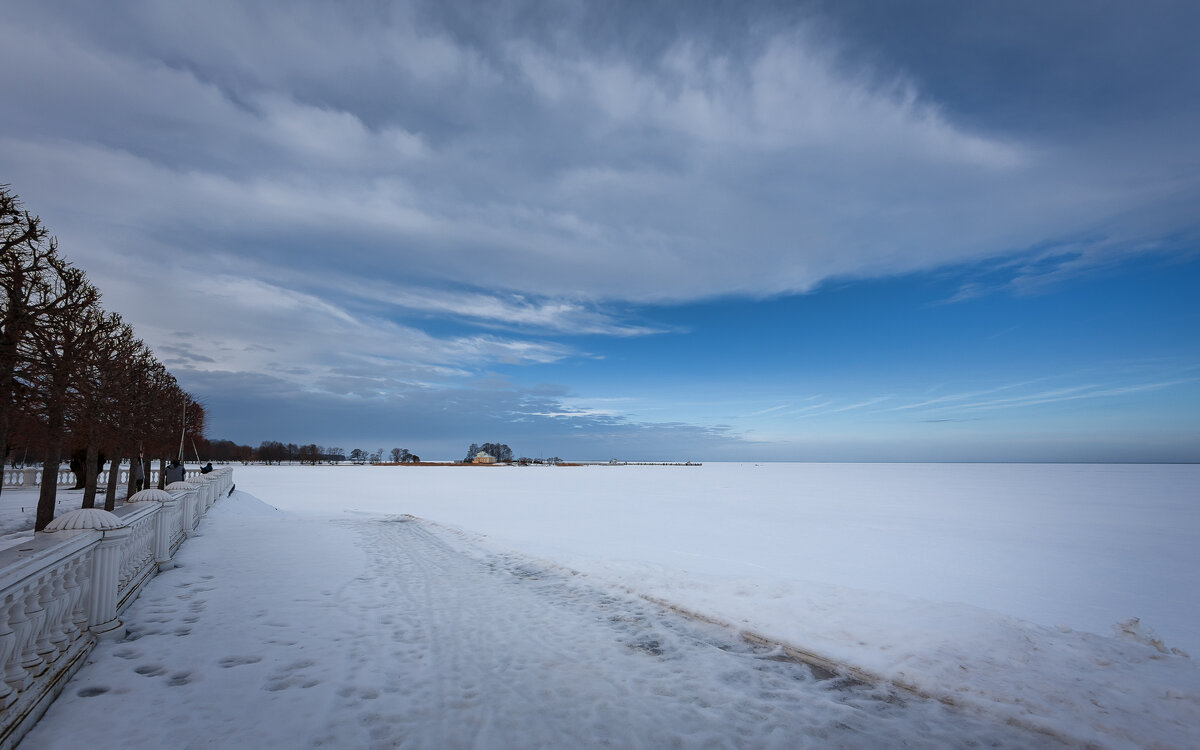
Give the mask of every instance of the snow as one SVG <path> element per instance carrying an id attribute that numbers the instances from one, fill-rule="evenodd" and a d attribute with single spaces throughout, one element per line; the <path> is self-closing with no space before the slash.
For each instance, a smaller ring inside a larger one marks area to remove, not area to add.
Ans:
<path id="1" fill-rule="evenodd" d="M 10 547 L 32 538 L 39 492 L 36 487 L 31 489 L 5 487 L 0 493 L 0 549 Z M 60 487 L 57 492 L 55 506 L 55 517 L 82 506 L 83 489 L 73 490 Z M 96 506 L 102 508 L 104 504 L 104 497 L 97 497 Z"/>
<path id="2" fill-rule="evenodd" d="M 1010 746 L 1189 747 L 1200 720 L 1200 669 L 1182 652 L 1200 653 L 1197 596 L 1200 466 L 707 464 L 701 467 L 237 467 L 237 493 L 215 505 L 172 569 L 155 578 L 126 614 L 127 641 L 103 644 L 21 747 L 65 747 L 81 735 L 98 745 L 497 747 L 625 746 L 748 747 Z M 820 679 L 769 648 L 745 645 L 735 629 L 832 660 L 885 680 L 880 687 Z M 682 617 L 664 605 L 699 614 L 716 625 Z M 149 711 L 133 719 L 129 704 Z"/>

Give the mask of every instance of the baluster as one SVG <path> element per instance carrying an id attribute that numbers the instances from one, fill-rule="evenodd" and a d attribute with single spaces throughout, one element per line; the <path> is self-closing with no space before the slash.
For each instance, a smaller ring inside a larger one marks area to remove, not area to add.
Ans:
<path id="1" fill-rule="evenodd" d="M 27 587 L 22 587 L 13 590 L 6 599 L 9 626 L 15 634 L 13 648 L 4 667 L 4 681 L 18 692 L 24 691 L 32 681 L 32 677 L 23 665 L 24 656 L 33 625 L 25 614 Z"/>
<path id="2" fill-rule="evenodd" d="M 19 668 L 14 656 L 18 638 L 10 622 L 10 610 L 13 606 L 14 596 L 11 592 L 0 601 L 0 708 L 6 708 L 16 701 L 17 691 L 6 681 L 11 661 L 15 667 Z"/>
<path id="3" fill-rule="evenodd" d="M 37 633 L 39 626 L 39 617 L 44 614 L 37 606 L 37 583 L 29 583 L 22 587 L 10 612 L 14 629 L 18 634 L 16 662 L 24 673 L 15 684 L 12 680 L 8 681 L 15 689 L 24 690 L 32 682 L 32 678 L 41 674 L 42 660 L 36 650 Z"/>
<path id="4" fill-rule="evenodd" d="M 51 612 L 47 610 L 47 604 L 52 601 L 51 594 L 53 586 L 51 582 L 52 574 L 47 572 L 37 580 L 31 601 L 37 610 L 37 627 L 35 631 L 35 650 L 42 663 L 38 668 L 37 675 L 42 674 L 48 667 L 57 651 L 56 647 L 50 643 L 50 622 Z"/>
<path id="5" fill-rule="evenodd" d="M 90 573 L 94 563 L 94 552 L 90 550 L 86 554 L 79 557 L 75 568 L 75 579 L 77 583 L 77 591 L 76 600 L 71 612 L 71 619 L 77 633 L 82 634 L 88 629 L 90 591 L 92 586 Z"/>
<path id="6" fill-rule="evenodd" d="M 79 634 L 74 621 L 74 615 L 79 595 L 79 584 L 78 575 L 80 556 L 75 556 L 65 567 L 62 575 L 63 603 L 60 609 L 58 620 L 58 627 L 66 637 L 66 649 L 69 649 Z"/>
<path id="7" fill-rule="evenodd" d="M 66 571 L 63 567 L 52 572 L 47 586 L 43 587 L 43 593 L 50 598 L 43 600 L 43 606 L 47 613 L 47 640 L 53 651 L 47 657 L 47 662 L 52 662 L 68 650 L 70 643 L 68 636 L 62 625 L 63 613 L 67 605 L 67 594 L 63 579 Z"/>
<path id="8" fill-rule="evenodd" d="M 136 542 L 136 534 L 131 530 L 129 535 L 119 548 L 119 552 L 118 563 L 120 567 L 118 573 L 116 591 L 120 592 L 124 590 L 132 576 L 132 570 L 135 563 L 133 556 L 133 546 Z"/>

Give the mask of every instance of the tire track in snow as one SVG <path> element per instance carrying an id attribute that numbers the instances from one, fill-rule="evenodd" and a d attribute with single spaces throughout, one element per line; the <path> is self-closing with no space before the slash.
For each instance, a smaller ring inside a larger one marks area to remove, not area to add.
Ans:
<path id="1" fill-rule="evenodd" d="M 417 748 L 486 747 L 778 747 L 782 748 L 973 747 L 1061 747 L 1053 738 L 998 723 L 988 717 L 847 679 L 818 679 L 807 666 L 779 659 L 778 652 L 747 644 L 729 630 L 695 622 L 646 601 L 590 585 L 559 570 L 543 570 L 522 556 L 489 554 L 450 533 L 408 517 L 353 522 L 371 561 L 367 570 L 339 592 L 338 603 L 357 623 L 348 638 L 345 682 L 328 714 L 328 732 L 315 739 L 314 745 Z"/>

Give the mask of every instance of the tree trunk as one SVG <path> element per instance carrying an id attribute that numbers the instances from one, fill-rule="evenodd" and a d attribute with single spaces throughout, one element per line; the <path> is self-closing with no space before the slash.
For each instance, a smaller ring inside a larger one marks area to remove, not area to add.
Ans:
<path id="1" fill-rule="evenodd" d="M 64 418 L 64 410 L 61 397 L 52 400 L 47 417 L 47 432 L 41 484 L 34 531 L 41 532 L 54 518 L 58 473 L 61 462 L 62 438 Z"/>
<path id="2" fill-rule="evenodd" d="M 165 482 L 166 460 L 165 458 L 159 458 L 159 478 L 157 484 L 158 489 L 165 489 Z"/>
<path id="3" fill-rule="evenodd" d="M 119 482 L 119 474 L 122 458 L 123 450 L 119 449 L 115 451 L 116 454 L 109 465 L 109 475 L 105 495 L 104 509 L 109 512 L 114 511 L 117 492 L 117 486 Z M 130 471 L 130 476 L 132 479 L 133 473 L 132 460 L 131 462 Z M 131 493 L 127 493 L 126 497 L 128 498 Z"/>
<path id="4" fill-rule="evenodd" d="M 98 446 L 89 441 L 84 461 L 84 490 L 82 508 L 94 508 L 97 489 L 99 469 L 98 465 L 99 457 Z"/>
<path id="5" fill-rule="evenodd" d="M 130 458 L 130 467 L 126 498 L 133 496 L 138 491 L 136 475 L 136 464 L 141 463 L 141 467 L 143 474 L 143 487 L 148 486 L 147 468 L 141 456 Z"/>

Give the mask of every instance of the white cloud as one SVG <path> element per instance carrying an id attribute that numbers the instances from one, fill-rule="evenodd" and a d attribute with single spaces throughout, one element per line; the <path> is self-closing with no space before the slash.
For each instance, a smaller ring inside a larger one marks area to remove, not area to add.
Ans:
<path id="1" fill-rule="evenodd" d="M 357 283 L 355 291 L 361 296 L 395 307 L 437 315 L 470 319 L 482 325 L 505 328 L 535 328 L 563 334 L 578 335 L 639 336 L 666 332 L 665 328 L 624 323 L 581 302 L 562 299 L 531 299 L 522 295 L 501 295 L 427 287 L 407 287 L 381 283 L 367 284 Z M 351 292 L 344 284 L 339 284 L 342 293 Z"/>
<path id="2" fill-rule="evenodd" d="M 271 254 L 300 235 L 327 252 L 297 246 L 296 261 L 316 273 L 357 268 L 372 278 L 409 275 L 545 299 L 545 306 L 508 309 L 519 316 L 547 315 L 555 301 L 680 301 L 722 294 L 766 295 L 808 291 L 827 278 L 897 273 L 1001 255 L 1053 236 L 1068 237 L 1106 225 L 1116 208 L 1161 200 L 1163 188 L 1149 181 L 1130 186 L 1073 154 L 973 130 L 954 121 L 906 75 L 851 66 L 832 42 L 801 26 L 778 29 L 744 55 L 683 34 L 656 54 L 640 57 L 571 42 L 570 30 L 554 44 L 528 37 L 486 53 L 401 7 L 379 16 L 335 13 L 321 6 L 281 18 L 230 6 L 226 15 L 204 14 L 156 10 L 135 22 L 153 41 L 149 48 L 126 47 L 90 30 L 13 24 L 5 35 L 6 54 L 47 75 L 45 87 L 28 89 L 28 123 L 4 127 L 5 173 L 48 216 L 90 207 L 97 214 L 162 235 L 190 228 L 221 232 L 222 251 Z M 86 118 L 67 116 L 63 101 L 87 108 Z M 254 50 L 238 46 L 269 28 Z M 49 128 L 31 124 L 56 113 Z"/>

